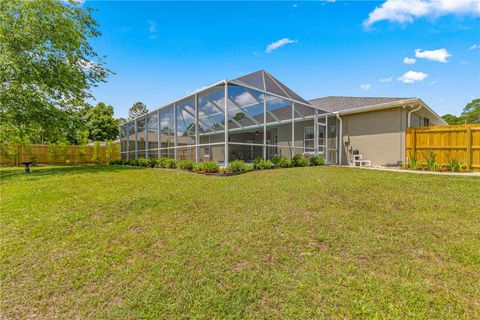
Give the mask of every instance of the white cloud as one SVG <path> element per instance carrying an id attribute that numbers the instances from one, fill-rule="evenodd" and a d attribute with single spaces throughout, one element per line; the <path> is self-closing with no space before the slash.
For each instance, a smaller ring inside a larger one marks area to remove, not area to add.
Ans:
<path id="1" fill-rule="evenodd" d="M 235 96 L 234 101 L 238 104 L 242 106 L 244 105 L 253 104 L 257 102 L 253 96 L 246 91 L 244 91 L 239 95 Z"/>
<path id="2" fill-rule="evenodd" d="M 288 38 L 283 38 L 283 39 L 276 41 L 272 43 L 267 46 L 265 51 L 266 53 L 270 53 L 279 48 L 285 45 L 290 44 L 297 43 L 297 40 L 292 40 Z"/>
<path id="3" fill-rule="evenodd" d="M 359 87 L 363 90 L 366 90 L 367 91 L 371 89 L 371 84 L 363 84 Z"/>
<path id="4" fill-rule="evenodd" d="M 387 21 L 399 23 L 411 23 L 416 19 L 423 17 L 437 17 L 451 14 L 460 15 L 465 15 L 480 16 L 480 1 L 476 0 L 386 0 L 381 6 L 377 7 L 370 13 L 368 18 L 364 22 L 364 26 L 368 27 L 380 21 Z"/>
<path id="5" fill-rule="evenodd" d="M 402 76 L 397 78 L 397 80 L 401 82 L 410 84 L 419 81 L 421 81 L 427 78 L 428 76 L 427 74 L 422 72 L 409 71 L 405 73 Z"/>
<path id="6" fill-rule="evenodd" d="M 388 83 L 392 81 L 393 79 L 393 77 L 389 77 L 380 79 L 378 80 L 382 83 Z"/>
<path id="7" fill-rule="evenodd" d="M 460 64 L 464 65 L 469 63 L 465 60 L 462 60 L 461 59 Z"/>
<path id="8" fill-rule="evenodd" d="M 415 58 L 406 57 L 403 59 L 403 63 L 408 64 L 413 64 L 417 61 L 416 60 Z"/>
<path id="9" fill-rule="evenodd" d="M 446 63 L 447 61 L 448 63 L 447 58 L 453 56 L 444 48 L 440 49 L 434 50 L 426 50 L 422 51 L 421 49 L 416 49 L 415 51 L 415 55 L 417 58 L 421 58 L 436 61 Z"/>
<path id="10" fill-rule="evenodd" d="M 480 47 L 480 45 L 476 44 L 474 44 L 468 48 L 471 50 L 479 49 Z"/>

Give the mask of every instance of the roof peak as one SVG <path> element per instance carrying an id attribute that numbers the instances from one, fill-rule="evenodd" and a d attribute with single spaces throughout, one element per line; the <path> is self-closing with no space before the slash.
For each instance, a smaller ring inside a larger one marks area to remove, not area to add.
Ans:
<path id="1" fill-rule="evenodd" d="M 265 91 L 269 93 L 283 97 L 306 104 L 308 104 L 308 102 L 272 75 L 268 71 L 261 69 L 256 71 L 252 72 L 240 77 L 233 80 L 257 89 L 261 91 Z"/>

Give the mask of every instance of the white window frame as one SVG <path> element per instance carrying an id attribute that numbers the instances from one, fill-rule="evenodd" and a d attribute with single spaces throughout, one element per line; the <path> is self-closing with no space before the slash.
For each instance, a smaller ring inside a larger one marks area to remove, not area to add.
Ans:
<path id="1" fill-rule="evenodd" d="M 315 133 L 314 126 L 307 126 L 309 127 L 304 127 L 304 140 L 303 138 L 304 144 L 304 152 L 307 152 L 306 142 L 309 141 L 315 141 Z M 319 142 L 318 145 L 318 153 L 323 155 L 325 151 L 325 133 L 323 138 L 321 138 L 317 137 Z M 307 129 L 311 129 L 314 131 L 313 136 L 314 134 L 314 138 L 308 139 L 306 137 L 306 133 Z M 317 126 L 318 126 L 317 132 L 319 135 L 320 131 L 318 129 L 321 127 L 326 127 L 322 124 L 318 124 Z M 322 142 L 324 143 L 320 143 L 320 139 L 324 140 Z M 308 148 L 311 149 L 315 149 L 315 147 L 311 147 L 313 148 Z"/>

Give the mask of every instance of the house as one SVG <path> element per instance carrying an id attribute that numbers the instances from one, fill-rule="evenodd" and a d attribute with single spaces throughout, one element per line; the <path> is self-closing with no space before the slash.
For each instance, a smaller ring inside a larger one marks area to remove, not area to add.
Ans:
<path id="1" fill-rule="evenodd" d="M 394 166 L 406 162 L 405 134 L 407 128 L 434 125 L 447 125 L 447 123 L 425 103 L 421 99 L 415 98 L 360 97 L 331 96 L 310 100 L 309 103 L 318 108 L 336 115 L 338 119 L 341 135 L 340 141 L 341 149 L 341 164 L 351 164 L 354 151 L 358 151 L 365 159 L 371 160 L 371 165 Z"/>
<path id="2" fill-rule="evenodd" d="M 405 161 L 405 129 L 410 126 L 444 124 L 443 120 L 422 101 L 415 98 L 384 98 L 328 97 L 307 101 L 263 69 L 232 80 L 224 80 L 204 88 L 121 125 L 120 130 L 121 159 L 153 158 L 166 157 L 199 161 L 213 160 L 225 165 L 237 158 L 251 163 L 257 156 L 269 159 L 275 156 L 284 156 L 291 158 L 297 154 L 323 156 L 329 164 L 350 164 L 354 153 L 360 153 L 374 165 L 390 165 Z"/>

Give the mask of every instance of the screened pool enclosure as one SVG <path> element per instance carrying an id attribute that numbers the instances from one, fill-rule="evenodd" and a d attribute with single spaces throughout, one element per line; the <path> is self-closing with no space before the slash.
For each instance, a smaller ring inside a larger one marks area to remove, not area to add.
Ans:
<path id="1" fill-rule="evenodd" d="M 330 163 L 336 163 L 338 146 L 336 118 L 332 115 L 312 106 L 306 101 L 264 70 L 260 70 L 233 80 L 224 80 L 123 124 L 120 128 L 121 158 L 127 160 L 143 158 L 158 158 L 163 157 L 192 160 L 197 162 L 213 160 L 225 166 L 230 161 L 240 159 L 250 163 L 259 156 L 269 160 L 274 156 L 285 156 L 290 158 L 297 154 L 303 154 L 307 156 L 318 155 L 322 156 Z"/>

